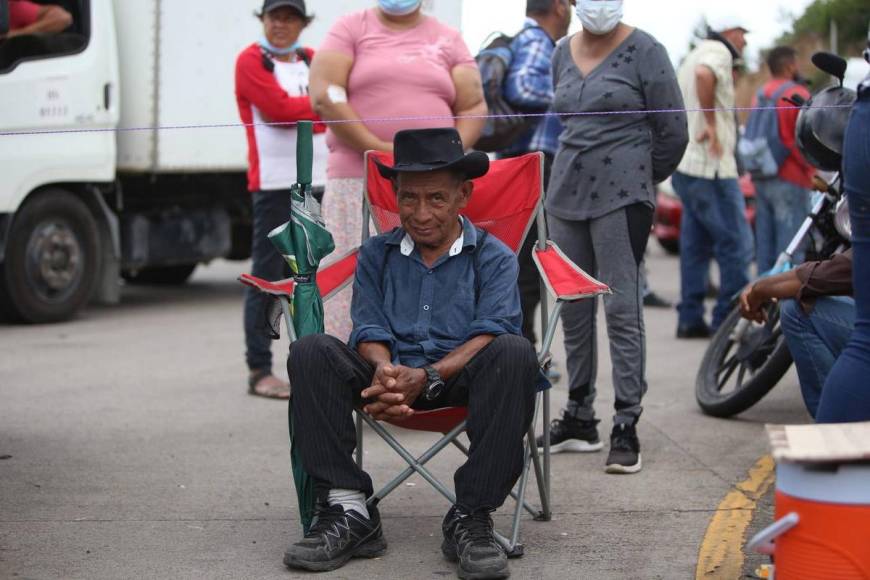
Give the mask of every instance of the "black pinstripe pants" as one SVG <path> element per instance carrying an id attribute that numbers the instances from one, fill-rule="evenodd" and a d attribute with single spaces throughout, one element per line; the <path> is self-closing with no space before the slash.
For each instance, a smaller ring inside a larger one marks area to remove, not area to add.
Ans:
<path id="1" fill-rule="evenodd" d="M 449 381 L 444 395 L 435 402 L 418 401 L 413 408 L 424 409 L 468 405 L 469 459 L 455 472 L 454 481 L 458 505 L 468 510 L 486 509 L 493 510 L 501 506 L 521 473 L 523 465 L 523 440 L 533 416 L 538 367 L 533 347 L 524 337 L 502 334 L 472 359 L 461 373 Z M 291 344 L 288 360 L 288 369 L 293 391 L 292 417 L 296 443 L 305 469 L 316 481 L 319 495 L 331 489 L 354 489 L 363 491 L 368 498 L 373 492 L 371 477 L 356 465 L 352 456 L 356 441 L 352 410 L 361 403 L 360 393 L 372 383 L 374 368 L 356 352 L 337 339 L 327 335 L 309 335 Z"/>

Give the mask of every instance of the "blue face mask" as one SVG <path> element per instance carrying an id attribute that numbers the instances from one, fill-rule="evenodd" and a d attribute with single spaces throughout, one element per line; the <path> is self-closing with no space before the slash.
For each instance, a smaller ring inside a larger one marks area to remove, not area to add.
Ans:
<path id="1" fill-rule="evenodd" d="M 286 48 L 280 48 L 276 47 L 269 42 L 267 38 L 263 37 L 258 42 L 262 48 L 275 55 L 282 56 L 286 56 L 295 52 L 303 46 L 298 41 L 291 46 Z"/>
<path id="2" fill-rule="evenodd" d="M 380 8 L 386 13 L 393 16 L 403 16 L 411 14 L 417 10 L 422 5 L 422 0 L 378 0 Z"/>

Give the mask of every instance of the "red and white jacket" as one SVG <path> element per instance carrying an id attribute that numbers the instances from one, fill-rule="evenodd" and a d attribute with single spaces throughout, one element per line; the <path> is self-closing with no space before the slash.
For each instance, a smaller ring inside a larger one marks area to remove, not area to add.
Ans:
<path id="1" fill-rule="evenodd" d="M 259 45 L 255 43 L 239 54 L 236 65 L 236 96 L 241 120 L 246 126 L 249 160 L 248 185 L 249 191 L 264 191 L 286 189 L 296 182 L 296 129 L 292 126 L 270 126 L 265 123 L 283 123 L 303 120 L 320 121 L 313 110 L 308 93 L 309 67 L 301 58 L 295 58 L 288 62 L 271 59 L 263 53 Z M 326 162 L 328 153 L 325 137 L 325 125 L 319 124 L 314 127 L 314 162 L 313 185 L 324 186 L 326 178 Z M 268 71 L 263 58 L 270 59 L 275 71 Z M 310 61 L 314 53 L 311 48 L 304 48 Z"/>

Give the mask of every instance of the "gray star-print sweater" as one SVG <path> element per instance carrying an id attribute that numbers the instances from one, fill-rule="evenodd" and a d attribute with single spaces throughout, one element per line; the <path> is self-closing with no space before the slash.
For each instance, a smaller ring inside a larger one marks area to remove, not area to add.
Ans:
<path id="1" fill-rule="evenodd" d="M 594 219 L 626 206 L 640 202 L 655 206 L 655 184 L 670 176 L 680 162 L 688 142 L 687 119 L 679 86 L 666 49 L 646 32 L 636 28 L 603 62 L 585 77 L 571 57 L 570 36 L 559 42 L 553 57 L 553 72 L 555 92 L 555 110 L 559 113 L 583 113 L 667 110 L 680 112 L 594 115 L 562 115 L 561 119 L 564 126 L 547 196 L 546 210 L 556 216 L 568 220 L 585 220 Z"/>

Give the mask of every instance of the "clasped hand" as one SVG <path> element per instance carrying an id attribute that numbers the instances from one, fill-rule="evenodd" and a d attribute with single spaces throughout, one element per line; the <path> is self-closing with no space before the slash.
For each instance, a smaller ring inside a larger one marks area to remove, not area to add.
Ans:
<path id="1" fill-rule="evenodd" d="M 413 417 L 414 411 L 411 407 L 422 392 L 426 382 L 426 374 L 424 370 L 386 363 L 378 365 L 375 371 L 371 386 L 361 392 L 362 398 L 371 401 L 363 406 L 363 410 L 376 420 L 401 420 Z"/>

